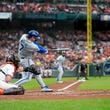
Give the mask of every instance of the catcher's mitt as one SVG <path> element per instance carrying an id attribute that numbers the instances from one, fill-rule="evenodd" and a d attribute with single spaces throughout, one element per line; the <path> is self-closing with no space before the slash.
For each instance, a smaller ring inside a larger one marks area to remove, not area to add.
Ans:
<path id="1" fill-rule="evenodd" d="M 32 65 L 29 67 L 24 68 L 25 73 L 26 72 L 30 72 L 36 75 L 39 75 L 40 74 L 40 70 L 37 66 L 33 65 Z"/>

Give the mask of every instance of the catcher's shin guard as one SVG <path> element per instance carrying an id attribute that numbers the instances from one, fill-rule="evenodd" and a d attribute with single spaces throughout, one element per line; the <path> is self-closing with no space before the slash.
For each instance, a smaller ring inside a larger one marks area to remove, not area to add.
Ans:
<path id="1" fill-rule="evenodd" d="M 12 88 L 5 90 L 3 95 L 23 95 L 25 91 L 23 87 L 19 87 L 17 88 Z"/>
<path id="2" fill-rule="evenodd" d="M 0 95 L 3 95 L 4 93 L 4 89 L 0 88 Z"/>

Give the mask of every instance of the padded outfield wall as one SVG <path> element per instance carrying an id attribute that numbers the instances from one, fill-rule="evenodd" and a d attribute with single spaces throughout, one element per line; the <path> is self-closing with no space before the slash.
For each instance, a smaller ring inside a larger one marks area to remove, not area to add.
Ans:
<path id="1" fill-rule="evenodd" d="M 105 76 L 110 75 L 110 61 L 106 61 L 106 62 L 100 64 L 100 73 L 97 73 L 96 68 L 96 64 L 92 63 L 93 64 L 89 64 L 90 70 L 90 72 L 88 76 Z M 73 70 L 75 71 L 68 70 L 64 70 L 64 75 L 62 76 L 67 77 L 76 77 L 76 76 L 78 72 L 78 67 L 77 67 Z M 55 69 L 54 68 L 52 76 L 56 77 L 58 75 L 58 71 Z"/>

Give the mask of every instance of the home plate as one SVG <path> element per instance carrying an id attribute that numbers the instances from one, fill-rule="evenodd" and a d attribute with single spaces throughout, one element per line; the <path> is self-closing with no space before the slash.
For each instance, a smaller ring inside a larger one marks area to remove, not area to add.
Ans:
<path id="1" fill-rule="evenodd" d="M 57 94 L 62 95 L 66 93 L 63 91 L 57 91 L 52 93 L 53 94 Z"/>
<path id="2" fill-rule="evenodd" d="M 70 91 L 66 90 L 64 91 L 57 91 L 52 93 L 52 94 L 61 95 L 68 95 L 73 94 L 74 91 Z"/>

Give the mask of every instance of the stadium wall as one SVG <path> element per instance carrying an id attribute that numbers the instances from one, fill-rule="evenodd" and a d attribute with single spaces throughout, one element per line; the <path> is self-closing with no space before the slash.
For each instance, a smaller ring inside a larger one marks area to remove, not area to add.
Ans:
<path id="1" fill-rule="evenodd" d="M 110 61 L 107 61 L 101 64 L 100 65 L 100 73 L 99 75 L 96 71 L 95 65 L 92 63 L 93 64 L 89 64 L 89 68 L 90 70 L 88 75 L 91 76 L 100 76 L 98 75 L 103 76 L 105 76 L 110 75 Z M 64 71 L 64 75 L 62 76 L 67 77 L 76 77 L 76 76 L 78 72 L 78 68 L 77 67 L 73 70 L 75 71 L 67 70 Z M 58 75 L 58 71 L 57 70 L 53 70 L 53 72 L 52 76 L 55 77 Z"/>

